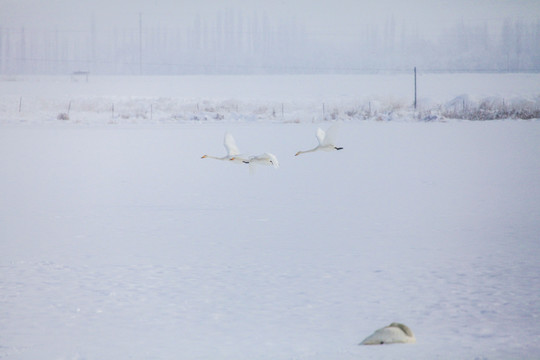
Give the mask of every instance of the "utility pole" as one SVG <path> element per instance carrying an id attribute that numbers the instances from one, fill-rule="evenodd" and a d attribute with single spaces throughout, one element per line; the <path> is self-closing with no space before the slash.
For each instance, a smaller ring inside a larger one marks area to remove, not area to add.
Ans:
<path id="1" fill-rule="evenodd" d="M 416 67 L 414 67 L 414 108 L 416 111 L 417 107 L 417 78 L 416 80 L 417 72 Z"/>
<path id="2" fill-rule="evenodd" d="M 96 65 L 97 61 L 96 54 L 96 27 L 95 16 L 96 15 L 92 14 L 91 21 L 91 46 L 90 61 L 90 65 L 86 71 L 91 71 L 96 72 Z M 88 79 L 88 74 L 87 76 L 87 81 Z"/>
<path id="3" fill-rule="evenodd" d="M 18 68 L 19 66 L 19 73 L 24 74 L 26 70 L 26 46 L 25 29 L 23 26 L 21 29 L 20 51 L 20 62 Z"/>
<path id="4" fill-rule="evenodd" d="M 142 13 L 139 13 L 139 74 L 142 75 Z"/>

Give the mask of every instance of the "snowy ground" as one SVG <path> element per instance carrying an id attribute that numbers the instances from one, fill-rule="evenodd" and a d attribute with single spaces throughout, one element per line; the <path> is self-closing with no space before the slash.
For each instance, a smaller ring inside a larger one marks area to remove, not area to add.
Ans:
<path id="1" fill-rule="evenodd" d="M 413 112 L 414 94 L 414 78 L 412 74 L 403 74 L 257 76 L 106 77 L 90 76 L 87 83 L 85 78 L 61 77 L 13 77 L 0 79 L 0 123 L 43 123 L 56 122 L 58 118 L 67 115 L 70 123 L 85 124 L 171 123 L 201 121 L 262 121 L 285 122 L 317 122 L 323 120 L 362 120 L 366 119 L 403 121 L 416 118 L 427 119 L 459 118 L 471 111 L 478 110 L 494 115 L 516 109 L 540 117 L 540 74 L 419 74 L 417 79 L 418 113 Z"/>
<path id="2" fill-rule="evenodd" d="M 114 124 L 67 122 L 45 119 L 38 108 L 24 121 L 3 121 L 0 134 L 0 358 L 13 359 L 371 359 L 495 359 L 538 358 L 540 354 L 540 151 L 540 121 L 342 122 L 339 135 L 342 152 L 293 155 L 299 150 L 314 147 L 316 126 L 327 127 L 330 123 L 245 121 Z M 246 166 L 199 158 L 204 154 L 224 155 L 223 134 L 230 130 L 242 151 L 254 154 L 270 151 L 279 158 L 280 168 L 261 167 L 252 175 Z M 406 323 L 418 339 L 415 345 L 357 346 L 367 335 L 392 322 Z"/>

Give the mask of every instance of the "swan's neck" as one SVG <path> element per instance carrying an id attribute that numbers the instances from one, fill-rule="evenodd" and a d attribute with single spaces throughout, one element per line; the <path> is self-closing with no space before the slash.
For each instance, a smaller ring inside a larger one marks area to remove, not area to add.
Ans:
<path id="1" fill-rule="evenodd" d="M 226 160 L 228 159 L 227 155 L 226 157 L 218 157 L 210 155 L 205 155 L 201 158 L 209 158 L 219 160 Z"/>
<path id="2" fill-rule="evenodd" d="M 301 154 L 312 152 L 313 152 L 319 149 L 319 146 L 315 147 L 315 148 L 303 151 L 299 151 L 294 155 L 297 156 Z"/>

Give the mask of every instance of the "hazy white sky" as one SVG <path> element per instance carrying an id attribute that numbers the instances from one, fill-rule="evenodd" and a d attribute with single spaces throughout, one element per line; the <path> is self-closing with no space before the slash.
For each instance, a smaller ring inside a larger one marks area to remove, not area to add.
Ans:
<path id="1" fill-rule="evenodd" d="M 176 27 L 181 28 L 192 23 L 195 16 L 211 19 L 218 11 L 230 9 L 241 12 L 245 15 L 265 13 L 274 19 L 284 18 L 289 19 L 294 18 L 300 24 L 305 25 L 308 32 L 313 33 L 346 35 L 356 33 L 367 24 L 383 24 L 393 17 L 398 27 L 405 24 L 426 33 L 437 31 L 443 27 L 449 27 L 462 20 L 466 23 L 481 25 L 485 22 L 492 24 L 502 23 L 505 18 L 521 19 L 527 21 L 535 21 L 540 19 L 540 0 L 378 0 L 374 1 L 360 0 L 232 0 L 225 1 L 214 0 L 76 0 L 0 0 L 0 26 L 4 28 L 38 28 L 64 30 L 86 30 L 90 28 L 93 16 L 97 28 L 124 27 L 138 27 L 139 12 L 143 14 L 143 23 L 148 26 Z"/>

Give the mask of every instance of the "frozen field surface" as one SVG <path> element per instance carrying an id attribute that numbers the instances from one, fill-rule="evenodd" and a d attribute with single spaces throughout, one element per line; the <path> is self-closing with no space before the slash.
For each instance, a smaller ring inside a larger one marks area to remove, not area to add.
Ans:
<path id="1" fill-rule="evenodd" d="M 88 125 L 38 122 L 34 125 L 2 124 L 0 134 L 0 359 L 320 359 L 534 359 L 540 357 L 540 127 L 539 121 L 342 122 L 338 139 L 343 151 L 294 156 L 295 152 L 316 146 L 315 132 L 318 125 L 327 129 L 328 123 L 217 122 L 205 123 Z M 223 136 L 227 130 L 233 134 L 241 151 L 252 154 L 273 152 L 280 161 L 280 168 L 260 167 L 251 175 L 246 165 L 200 158 L 203 154 L 224 155 Z M 361 346 L 357 344 L 375 330 L 393 322 L 406 323 L 416 335 L 416 345 Z"/>

